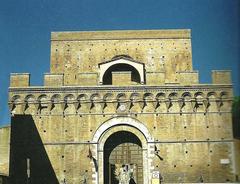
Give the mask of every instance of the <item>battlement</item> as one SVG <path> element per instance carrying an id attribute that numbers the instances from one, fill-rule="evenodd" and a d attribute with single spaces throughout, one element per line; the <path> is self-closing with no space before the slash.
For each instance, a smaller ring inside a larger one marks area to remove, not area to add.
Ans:
<path id="1" fill-rule="evenodd" d="M 11 73 L 10 76 L 10 87 L 28 87 L 30 84 L 30 74 L 28 73 Z"/>
<path id="2" fill-rule="evenodd" d="M 212 83 L 215 84 L 230 84 L 232 83 L 231 76 L 231 70 L 212 70 Z"/>
<path id="3" fill-rule="evenodd" d="M 142 74 L 145 76 L 145 84 L 140 82 L 140 78 L 138 82 L 134 82 L 135 78 L 131 83 L 132 78 L 134 78 L 132 71 L 111 71 L 112 79 L 112 85 L 119 85 L 123 86 L 134 85 L 144 85 L 154 86 L 159 85 L 157 86 L 173 85 L 177 86 L 186 85 L 199 85 L 199 75 L 198 71 L 182 71 L 176 72 L 176 80 L 168 83 L 166 76 L 166 72 L 162 71 L 158 72 L 146 72 Z M 76 83 L 70 83 L 65 78 L 63 73 L 44 73 L 44 86 L 49 87 L 75 86 L 102 86 L 102 80 L 100 80 L 100 75 L 96 72 L 87 72 L 83 73 L 76 73 Z M 10 87 L 18 88 L 26 87 L 30 87 L 30 73 L 10 73 Z M 231 70 L 212 70 L 212 84 L 221 85 L 232 85 L 231 74 Z"/>
<path id="4" fill-rule="evenodd" d="M 64 81 L 63 74 L 57 74 L 45 73 L 44 78 L 44 85 L 47 86 L 62 86 L 64 85 Z"/>
<path id="5" fill-rule="evenodd" d="M 141 85 L 157 86 L 172 85 L 199 85 L 199 72 L 192 69 L 191 29 L 178 29 L 174 30 L 132 30 L 122 31 L 68 32 L 55 32 L 51 33 L 51 72 L 44 75 L 44 86 L 50 87 L 73 86 L 91 86 L 114 85 L 118 86 Z M 227 70 L 212 70 L 212 83 L 220 85 L 223 84 L 231 84 L 231 71 Z M 30 83 L 30 74 L 26 73 L 19 74 L 11 73 L 10 87 L 29 87 Z"/>

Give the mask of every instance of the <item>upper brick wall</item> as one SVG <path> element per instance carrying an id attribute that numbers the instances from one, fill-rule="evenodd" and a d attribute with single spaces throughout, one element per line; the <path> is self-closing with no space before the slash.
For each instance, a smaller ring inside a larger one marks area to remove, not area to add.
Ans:
<path id="1" fill-rule="evenodd" d="M 53 32 L 51 36 L 51 73 L 64 73 L 64 83 L 71 85 L 78 85 L 78 73 L 87 73 L 91 72 L 100 73 L 98 64 L 104 62 L 109 61 L 113 58 L 119 55 L 125 55 L 129 56 L 134 60 L 145 64 L 145 72 L 166 72 L 165 79 L 164 79 L 166 83 L 177 83 L 180 75 L 175 72 L 184 71 L 192 71 L 191 31 L 187 29 L 181 30 L 155 30 L 133 31 L 108 31 L 86 32 Z"/>

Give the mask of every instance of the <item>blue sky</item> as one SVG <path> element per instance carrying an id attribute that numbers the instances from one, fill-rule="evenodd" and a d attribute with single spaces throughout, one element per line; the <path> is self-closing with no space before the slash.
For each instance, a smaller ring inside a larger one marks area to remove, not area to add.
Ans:
<path id="1" fill-rule="evenodd" d="M 9 80 L 9 74 L 25 72 L 31 73 L 31 85 L 43 85 L 43 74 L 49 72 L 50 56 L 50 31 L 77 31 L 110 30 L 137 29 L 164 29 L 185 28 L 192 29 L 193 66 L 195 70 L 199 70 L 201 83 L 211 83 L 211 70 L 220 69 L 232 70 L 232 74 L 235 95 L 240 95 L 240 57 L 239 53 L 240 47 L 240 0 L 137 0 L 64 0 L 8 0 L 0 2 L 0 126 L 10 122 L 7 104 Z"/>

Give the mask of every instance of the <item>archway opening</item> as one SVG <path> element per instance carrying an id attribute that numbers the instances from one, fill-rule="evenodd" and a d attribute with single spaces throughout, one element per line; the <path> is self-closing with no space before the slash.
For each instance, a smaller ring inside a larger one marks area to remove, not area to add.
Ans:
<path id="1" fill-rule="evenodd" d="M 141 84 L 141 80 L 139 72 L 136 69 L 136 68 L 128 64 L 117 64 L 113 65 L 107 69 L 103 76 L 103 85 L 112 85 L 113 83 L 113 73 L 124 74 L 125 77 L 123 78 L 121 77 L 123 79 L 119 79 L 119 77 L 117 77 L 119 80 L 125 80 L 123 81 L 127 84 L 137 85 L 135 84 Z M 130 78 L 130 81 L 127 81 L 124 79 L 128 74 Z M 118 75 L 120 76 L 122 75 Z"/>
<path id="2" fill-rule="evenodd" d="M 127 131 L 118 131 L 110 136 L 106 141 L 104 147 L 104 183 L 113 184 L 117 184 L 121 182 L 134 183 L 143 184 L 143 159 L 142 144 L 138 137 L 132 133 Z"/>

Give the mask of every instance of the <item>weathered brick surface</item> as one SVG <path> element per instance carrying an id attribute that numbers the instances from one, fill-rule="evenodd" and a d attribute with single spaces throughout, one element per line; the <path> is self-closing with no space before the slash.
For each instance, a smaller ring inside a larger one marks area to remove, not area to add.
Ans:
<path id="1" fill-rule="evenodd" d="M 26 73 L 20 73 L 22 74 L 16 73 L 12 73 L 10 76 L 10 87 L 28 87 L 30 84 L 30 74 Z"/>
<path id="2" fill-rule="evenodd" d="M 132 164 L 138 164 L 139 183 L 151 183 L 152 171 L 160 171 L 165 182 L 198 182 L 202 179 L 206 182 L 218 182 L 235 181 L 239 172 L 236 156 L 238 143 L 233 141 L 231 115 L 232 86 L 229 82 L 229 75 L 224 73 L 215 73 L 213 77 L 214 84 L 198 84 L 198 72 L 192 71 L 191 39 L 189 30 L 159 30 L 154 31 L 126 31 L 104 32 L 80 32 L 52 33 L 51 48 L 51 73 L 45 76 L 45 86 L 39 87 L 29 87 L 24 84 L 13 84 L 9 90 L 9 106 L 13 117 L 11 126 L 15 128 L 11 137 L 18 140 L 18 145 L 23 145 L 27 148 L 33 145 L 37 149 L 14 149 L 15 153 L 23 154 L 20 158 L 24 160 L 33 152 L 42 161 L 42 165 L 38 162 L 33 169 L 40 165 L 53 173 L 50 180 L 71 183 L 80 183 L 85 180 L 89 183 L 102 183 L 107 176 L 103 169 L 108 167 L 106 155 L 106 143 L 110 137 L 118 132 L 131 132 L 132 137 L 127 144 L 135 144 L 141 142 L 142 160 L 139 155 L 135 159 L 136 150 L 131 150 L 131 146 L 127 148 L 128 152 L 120 147 L 116 146 L 119 158 L 125 158 L 126 154 L 130 154 Z M 19 138 L 17 131 L 29 138 Z M 13 156 L 13 160 L 19 164 L 18 158 Z M 222 75 L 227 77 L 219 84 Z M 120 136 L 117 140 L 121 141 L 125 138 Z M 31 177 L 36 178 L 41 176 L 37 174 Z M 22 123 L 22 129 L 16 128 Z"/>

